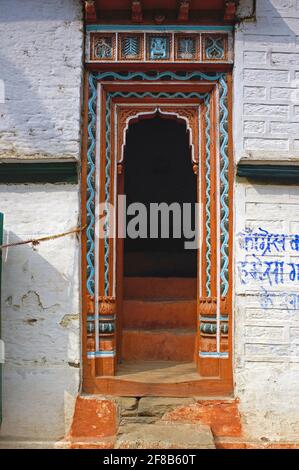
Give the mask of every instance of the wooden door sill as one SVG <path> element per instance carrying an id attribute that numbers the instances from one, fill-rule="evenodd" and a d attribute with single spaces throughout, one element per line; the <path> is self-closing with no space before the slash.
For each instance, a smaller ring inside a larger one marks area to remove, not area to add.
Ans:
<path id="1" fill-rule="evenodd" d="M 128 362 L 118 366 L 117 376 L 99 376 L 92 379 L 85 380 L 84 385 L 84 390 L 86 393 L 97 394 L 97 393 L 114 396 L 160 396 L 183 397 L 206 396 L 204 397 L 226 396 L 230 396 L 233 390 L 232 381 L 226 378 L 222 379 L 218 377 L 201 377 L 197 372 L 194 363 L 176 363 L 168 361 L 142 361 L 144 362 L 133 363 Z"/>

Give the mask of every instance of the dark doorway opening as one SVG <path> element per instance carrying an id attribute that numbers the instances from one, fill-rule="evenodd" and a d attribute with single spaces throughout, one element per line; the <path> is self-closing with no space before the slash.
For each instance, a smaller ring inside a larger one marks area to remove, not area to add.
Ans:
<path id="1" fill-rule="evenodd" d="M 157 114 L 155 117 L 139 121 L 130 125 L 127 136 L 125 151 L 125 167 L 124 190 L 127 200 L 127 208 L 131 203 L 141 202 L 147 210 L 146 238 L 137 237 L 133 239 L 126 236 L 124 243 L 124 275 L 128 277 L 132 276 L 169 277 L 182 277 L 195 278 L 197 274 L 197 249 L 185 249 L 185 243 L 189 236 L 186 232 L 186 222 L 190 230 L 195 230 L 195 205 L 197 198 L 196 177 L 192 169 L 191 152 L 189 140 L 189 134 L 185 123 L 172 119 L 166 119 Z M 164 217 L 158 217 L 158 238 L 150 238 L 149 234 L 154 220 L 150 216 L 150 203 L 157 203 L 176 204 L 176 210 L 170 211 L 167 223 Z M 167 233 L 167 225 L 162 229 L 162 224 L 169 223 L 169 238 L 164 238 Z M 180 209 L 180 218 L 172 216 L 178 208 L 178 204 Z M 136 215 L 127 216 L 127 227 L 130 222 Z M 183 203 L 190 203 L 187 209 L 183 213 Z"/>

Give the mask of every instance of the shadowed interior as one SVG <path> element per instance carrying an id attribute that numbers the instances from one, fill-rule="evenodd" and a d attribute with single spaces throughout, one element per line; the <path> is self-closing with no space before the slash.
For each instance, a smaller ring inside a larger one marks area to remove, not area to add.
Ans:
<path id="1" fill-rule="evenodd" d="M 137 202 L 143 203 L 147 210 L 146 224 L 142 227 L 137 224 L 136 229 L 141 236 L 134 239 L 127 237 L 124 244 L 124 272 L 126 276 L 196 277 L 196 249 L 185 249 L 185 241 L 190 237 L 183 228 L 183 203 L 190 203 L 189 209 L 185 205 L 187 226 L 193 231 L 195 227 L 195 203 L 197 198 L 196 185 L 196 177 L 192 171 L 191 152 L 188 132 L 184 123 L 171 119 L 165 119 L 157 115 L 150 119 L 145 119 L 131 125 L 128 132 L 125 153 L 125 193 L 127 197 L 127 205 Z M 144 237 L 149 234 L 154 225 L 150 218 L 150 203 L 180 204 L 180 218 L 173 218 L 173 211 L 169 211 L 169 238 L 165 238 L 161 230 L 161 221 L 166 231 L 167 219 L 159 216 L 159 229 L 157 238 Z M 127 226 L 135 218 L 137 213 L 127 217 Z M 176 229 L 182 233 L 177 239 Z"/>

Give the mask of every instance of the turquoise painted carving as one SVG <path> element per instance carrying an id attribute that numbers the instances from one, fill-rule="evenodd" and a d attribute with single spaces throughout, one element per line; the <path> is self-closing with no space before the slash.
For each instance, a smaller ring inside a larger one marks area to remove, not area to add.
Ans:
<path id="1" fill-rule="evenodd" d="M 228 160 L 227 147 L 228 143 L 227 120 L 228 115 L 227 106 L 227 86 L 224 73 L 185 72 L 173 72 L 167 71 L 150 73 L 142 72 L 110 72 L 90 73 L 89 80 L 88 119 L 87 186 L 87 253 L 86 257 L 87 263 L 87 289 L 89 294 L 94 295 L 94 202 L 95 146 L 96 103 L 97 97 L 96 84 L 98 80 L 113 80 L 128 81 L 133 79 L 138 80 L 146 80 L 152 82 L 163 79 L 186 81 L 194 79 L 201 80 L 218 81 L 220 94 L 220 145 L 221 167 L 220 177 L 221 181 L 221 293 L 226 296 L 228 288 L 228 218 L 229 214 L 228 203 Z M 105 187 L 106 204 L 109 202 L 111 155 L 110 142 L 110 101 L 113 94 L 108 94 L 107 98 L 106 121 L 106 149 L 107 155 L 105 172 L 106 176 Z M 109 241 L 107 236 L 104 245 L 105 253 L 104 263 L 105 281 L 105 296 L 109 291 Z M 196 96 L 204 99 L 207 111 L 209 107 L 208 95 L 177 93 L 161 93 L 159 97 L 174 97 L 183 98 Z M 206 111 L 206 146 L 207 158 L 209 158 L 210 137 L 209 132 L 209 113 Z M 103 357 L 114 356 L 115 352 L 103 352 L 88 353 L 88 357 Z M 229 357 L 227 353 L 207 353 L 201 352 L 201 356 Z M 106 212 L 105 229 L 109 227 L 109 211 Z M 143 97 L 137 93 L 133 92 L 127 96 Z M 206 255 L 210 263 L 210 251 Z M 206 200 L 210 200 L 209 189 Z M 207 275 L 207 288 L 210 282 Z"/>
<path id="2" fill-rule="evenodd" d="M 220 275 L 221 279 L 221 292 L 222 296 L 226 295 L 229 287 L 228 276 L 229 256 L 228 249 L 229 235 L 228 231 L 229 215 L 228 196 L 229 192 L 228 171 L 229 164 L 228 153 L 228 133 L 227 128 L 228 124 L 227 117 L 228 119 L 227 100 L 227 85 L 224 75 L 220 79 L 220 137 L 220 160 L 221 168 L 220 172 L 221 188 L 220 194 L 221 210 L 221 221 L 220 225 L 221 235 L 221 271 Z"/>
<path id="3" fill-rule="evenodd" d="M 149 73 L 141 72 L 126 72 L 124 73 L 107 71 L 109 72 L 91 73 L 89 77 L 88 123 L 88 140 L 87 163 L 87 202 L 86 206 L 87 214 L 87 253 L 86 257 L 87 265 L 87 290 L 90 295 L 94 295 L 94 276 L 95 272 L 94 265 L 94 224 L 95 220 L 94 209 L 95 183 L 94 185 L 95 169 L 95 149 L 96 135 L 95 131 L 96 117 L 96 109 L 97 93 L 96 84 L 98 80 L 112 79 L 115 80 L 128 81 L 134 79 L 153 81 L 164 79 L 187 81 L 192 79 L 207 80 L 213 81 L 219 80 L 222 74 L 218 73 L 214 73 L 210 74 L 202 72 L 169 72 L 171 71 Z M 108 240 L 105 241 L 106 265 L 107 269 L 109 252 Z M 104 271 L 106 272 L 105 294 L 107 295 L 108 275 L 108 271 Z M 106 181 L 105 195 L 107 200 L 108 194 L 109 182 Z M 110 156 L 110 141 L 106 149 Z M 110 125 L 110 117 L 106 115 L 107 121 Z M 108 226 L 109 218 L 106 218 L 106 229 Z"/>
<path id="4" fill-rule="evenodd" d="M 217 324 L 215 323 L 201 323 L 200 326 L 200 331 L 205 334 L 214 335 L 217 333 Z M 222 323 L 220 328 L 222 334 L 228 334 L 228 324 L 226 323 Z"/>
<path id="5" fill-rule="evenodd" d="M 95 84 L 97 80 L 114 79 L 124 81 L 135 79 L 154 81 L 166 78 L 176 80 L 186 81 L 194 78 L 213 81 L 219 79 L 221 97 L 220 101 L 221 111 L 221 123 L 220 127 L 221 141 L 221 156 L 226 160 L 221 173 L 222 179 L 225 184 L 222 193 L 222 201 L 224 212 L 222 227 L 224 237 L 222 243 L 222 249 L 223 263 L 221 275 L 224 286 L 222 289 L 223 296 L 227 292 L 228 284 L 228 232 L 227 228 L 228 214 L 228 209 L 226 201 L 228 192 L 227 171 L 228 160 L 227 153 L 227 142 L 228 136 L 226 128 L 227 114 L 226 102 L 227 90 L 225 79 L 225 74 L 219 73 L 215 73 L 209 74 L 201 72 L 156 72 L 152 74 L 141 72 L 128 72 L 124 73 L 116 72 L 103 72 L 96 74 L 90 74 L 89 83 L 90 87 L 89 110 L 89 123 L 88 130 L 89 138 L 88 161 L 88 200 L 87 204 L 88 224 L 88 250 L 87 255 L 88 275 L 87 286 L 89 293 L 93 293 L 94 283 L 94 243 L 93 239 L 94 221 L 94 184 L 93 180 L 94 176 L 94 158 L 95 136 L 94 130 L 95 120 L 95 114 L 96 90 Z M 107 129 L 106 148 L 108 159 L 106 167 L 106 181 L 105 190 L 106 202 L 109 203 L 110 167 L 111 163 L 110 158 L 110 107 L 107 100 L 107 108 L 106 121 Z M 108 277 L 109 269 L 108 263 L 109 251 L 108 239 L 106 239 L 105 250 L 106 257 L 105 260 L 105 270 L 106 274 L 105 279 L 105 295 L 108 295 L 109 283 Z M 109 215 L 107 212 L 106 217 L 106 229 L 109 225 Z M 181 94 L 183 98 L 185 94 Z"/>
<path id="6" fill-rule="evenodd" d="M 159 36 L 154 36 L 156 37 L 151 36 L 149 39 L 149 58 L 152 60 L 156 60 L 169 59 L 170 41 L 169 37 Z"/>
<path id="7" fill-rule="evenodd" d="M 111 59 L 113 56 L 113 42 L 112 37 L 102 37 L 96 42 L 94 53 L 95 53 L 95 57 L 99 59 Z"/>
<path id="8" fill-rule="evenodd" d="M 191 60 L 196 58 L 196 43 L 195 39 L 186 37 L 180 37 L 182 38 L 178 38 L 178 58 L 185 60 Z"/>
<path id="9" fill-rule="evenodd" d="M 113 322 L 100 322 L 99 325 L 99 332 L 103 334 L 105 334 L 114 333 L 115 329 L 115 326 Z"/>
<path id="10" fill-rule="evenodd" d="M 213 81 L 217 81 L 225 74 L 221 73 L 216 73 L 192 72 L 172 72 L 170 71 L 149 73 L 136 71 L 137 72 L 123 72 L 125 73 L 108 71 L 106 72 L 101 72 L 97 74 L 91 74 L 94 80 L 104 80 L 108 79 L 124 81 L 128 81 L 133 79 L 146 80 L 151 82 L 163 79 L 175 80 L 188 81 L 192 79 L 204 80 Z"/>
<path id="11" fill-rule="evenodd" d="M 206 144 L 206 171 L 205 175 L 206 185 L 206 245 L 206 293 L 207 297 L 211 297 L 211 212 L 210 208 L 211 204 L 211 196 L 210 192 L 211 186 L 210 163 L 210 99 L 210 95 L 208 94 L 205 99 L 206 113 L 206 126 L 205 130 Z"/>
<path id="12" fill-rule="evenodd" d="M 207 59 L 212 60 L 223 60 L 225 57 L 224 40 L 223 36 L 211 35 L 212 36 L 207 36 L 205 39 L 205 55 Z"/>
<path id="13" fill-rule="evenodd" d="M 115 349 L 110 351 L 100 351 L 88 352 L 87 354 L 87 358 L 89 359 L 109 357 L 115 357 L 116 353 Z"/>
<path id="14" fill-rule="evenodd" d="M 94 316 L 87 316 L 87 333 L 90 335 L 94 334 L 95 330 L 95 321 Z"/>
<path id="15" fill-rule="evenodd" d="M 200 357 L 206 358 L 210 357 L 211 358 L 217 358 L 228 359 L 229 357 L 229 353 L 227 352 L 208 352 L 200 351 L 199 354 Z"/>
<path id="16" fill-rule="evenodd" d="M 109 220 L 110 215 L 108 210 L 110 201 L 110 178 L 111 156 L 110 146 L 111 128 L 111 99 L 116 97 L 127 98 L 143 98 L 147 97 L 160 98 L 177 98 L 186 99 L 195 98 L 200 100 L 204 99 L 209 101 L 209 93 L 202 94 L 194 92 L 186 93 L 180 92 L 172 93 L 162 92 L 158 93 L 146 92 L 141 93 L 135 92 L 130 92 L 126 93 L 122 92 L 116 92 L 107 94 L 106 107 L 106 166 L 105 170 L 106 176 L 105 193 L 106 215 L 104 227 L 108 229 L 103 231 L 108 234 Z M 104 243 L 104 283 L 105 295 L 109 295 L 109 240 L 108 236 L 105 236 Z M 210 135 L 206 143 L 207 151 L 210 156 Z M 209 111 L 210 109 L 208 106 L 206 114 L 206 120 L 210 121 Z"/>
<path id="17" fill-rule="evenodd" d="M 138 57 L 140 49 L 140 40 L 138 36 L 127 36 L 123 38 L 122 47 L 122 56 L 127 59 L 134 58 Z"/>
<path id="18" fill-rule="evenodd" d="M 87 241 L 87 252 L 86 256 L 87 266 L 87 290 L 90 295 L 94 295 L 94 276 L 95 272 L 94 267 L 94 242 L 95 204 L 94 200 L 95 192 L 95 184 L 94 180 L 95 172 L 95 138 L 96 110 L 96 102 L 97 94 L 94 77 L 93 78 L 92 73 L 89 77 L 89 89 L 88 112 L 88 135 L 87 168 L 87 201 L 86 205 L 87 225 L 86 233 Z"/>

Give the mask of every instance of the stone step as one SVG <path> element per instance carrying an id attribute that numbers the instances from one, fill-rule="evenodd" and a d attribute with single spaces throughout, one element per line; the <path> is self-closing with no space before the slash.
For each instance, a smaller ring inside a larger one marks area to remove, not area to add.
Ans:
<path id="1" fill-rule="evenodd" d="M 165 277 L 161 278 L 157 277 L 124 277 L 124 297 L 127 299 L 178 299 L 196 299 L 196 288 L 197 282 L 196 278 L 169 278 Z"/>
<path id="2" fill-rule="evenodd" d="M 124 329 L 122 333 L 122 361 L 164 361 L 191 362 L 195 359 L 195 351 L 196 335 L 195 330 L 186 329 L 160 330 L 146 330 Z"/>
<path id="3" fill-rule="evenodd" d="M 185 407 L 196 402 L 195 398 L 191 397 L 152 397 L 143 397 L 139 398 L 131 397 L 119 397 L 115 400 L 118 406 L 118 413 L 121 418 L 126 418 L 132 421 L 136 419 L 140 422 L 145 418 L 150 419 L 146 422 L 151 422 L 152 418 L 157 420 L 163 417 L 167 413 L 177 408 Z"/>
<path id="4" fill-rule="evenodd" d="M 209 426 L 196 424 L 174 423 L 160 421 L 153 424 L 143 424 L 139 423 L 133 424 L 128 424 L 120 427 L 116 440 L 115 449 L 215 449 L 215 445 L 213 436 Z"/>
<path id="5" fill-rule="evenodd" d="M 155 328 L 196 328 L 196 300 L 183 300 L 171 300 L 167 301 L 163 300 L 156 301 L 146 300 L 125 300 L 123 303 L 123 328 L 149 328 L 147 329 Z"/>

